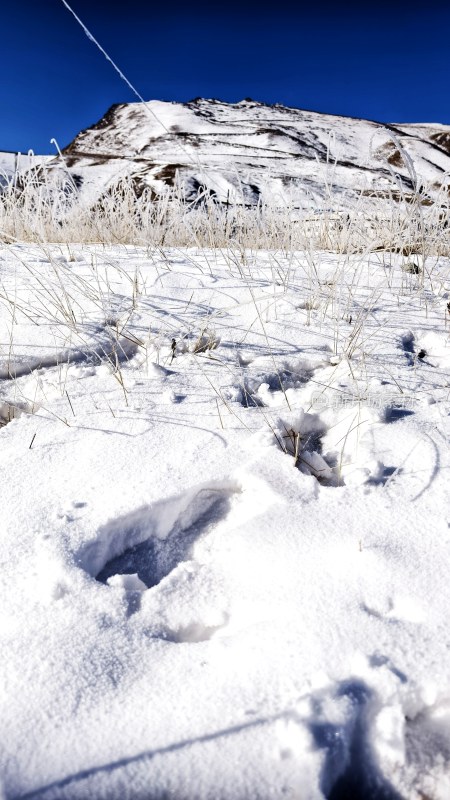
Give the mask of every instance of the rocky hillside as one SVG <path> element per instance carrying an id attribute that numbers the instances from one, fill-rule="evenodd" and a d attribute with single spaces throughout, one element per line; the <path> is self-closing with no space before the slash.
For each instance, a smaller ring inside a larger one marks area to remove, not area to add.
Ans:
<path id="1" fill-rule="evenodd" d="M 421 187 L 424 201 L 435 196 L 442 186 L 447 190 L 450 183 L 450 126 L 434 124 L 390 125 L 359 119 L 328 115 L 276 105 L 272 106 L 246 99 L 234 105 L 216 100 L 196 99 L 185 104 L 156 101 L 114 105 L 97 124 L 79 133 L 59 157 L 50 162 L 54 175 L 78 192 L 86 202 L 95 202 L 128 176 L 139 195 L 146 186 L 157 196 L 168 187 L 180 186 L 188 200 L 203 193 L 221 202 L 236 202 L 254 206 L 260 199 L 282 206 L 288 204 L 301 208 L 344 208 L 358 197 L 399 199 Z"/>

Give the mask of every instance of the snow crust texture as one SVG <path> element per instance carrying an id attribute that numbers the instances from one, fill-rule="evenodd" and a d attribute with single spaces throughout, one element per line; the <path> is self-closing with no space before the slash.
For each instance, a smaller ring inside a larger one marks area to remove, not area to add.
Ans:
<path id="1" fill-rule="evenodd" d="M 100 246 L 34 246 L 17 244 L 0 248 L 0 426 L 1 494 L 0 737 L 1 789 L 5 800 L 161 799 L 192 800 L 348 800 L 446 800 L 450 795 L 449 557 L 450 533 L 448 424 L 450 411 L 449 262 L 430 258 L 417 273 L 404 271 L 402 257 L 388 253 L 338 256 L 317 252 L 314 272 L 306 255 Z"/>

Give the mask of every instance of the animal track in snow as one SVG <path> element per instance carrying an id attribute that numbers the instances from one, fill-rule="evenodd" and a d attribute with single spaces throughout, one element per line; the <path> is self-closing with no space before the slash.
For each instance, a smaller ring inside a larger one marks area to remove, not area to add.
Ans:
<path id="1" fill-rule="evenodd" d="M 412 331 L 407 331 L 401 335 L 399 346 L 404 355 L 408 365 L 413 367 L 419 360 L 419 353 L 421 353 L 421 347 L 417 348 L 416 337 Z"/>
<path id="2" fill-rule="evenodd" d="M 405 332 L 401 337 L 401 346 L 410 366 L 423 364 L 429 367 L 436 367 L 444 369 L 448 368 L 450 361 L 450 337 L 446 335 L 432 330 L 424 331 L 420 331 L 415 334 L 411 331 Z"/>
<path id="3" fill-rule="evenodd" d="M 97 365 L 105 361 L 110 361 L 115 364 L 130 360 L 136 353 L 140 344 L 124 336 L 117 336 L 115 330 L 108 324 L 97 327 L 94 336 L 80 346 L 58 348 L 56 355 L 47 355 L 40 358 L 28 356 L 21 358 L 9 357 L 6 365 L 0 364 L 0 380 L 7 382 L 24 377 L 30 376 L 33 372 L 59 367 L 64 364 L 76 365 L 91 364 Z"/>
<path id="4" fill-rule="evenodd" d="M 38 406 L 23 400 L 16 401 L 8 400 L 0 401 L 0 428 L 2 428 L 14 419 L 18 418 L 23 414 L 32 414 L 37 410 Z"/>
<path id="5" fill-rule="evenodd" d="M 248 408 L 260 406 L 277 406 L 285 403 L 285 392 L 301 388 L 310 381 L 315 370 L 323 364 L 312 364 L 307 358 L 287 359 L 280 359 L 279 365 L 269 358 L 262 357 L 251 360 L 240 357 L 239 362 L 241 369 L 241 379 L 226 391 L 230 400 L 240 403 L 243 407 Z"/>
<path id="6" fill-rule="evenodd" d="M 138 351 L 139 344 L 124 337 L 115 337 L 107 324 L 99 329 L 107 335 L 82 347 L 64 348 L 58 351 L 56 356 L 47 356 L 40 359 L 27 357 L 20 360 L 10 360 L 6 367 L 0 365 L 0 428 L 24 414 L 35 414 L 41 407 L 42 395 L 47 402 L 50 396 L 63 396 L 65 391 L 61 391 L 61 368 L 66 365 L 72 374 L 75 369 L 78 378 L 93 375 L 97 367 L 104 363 L 110 363 L 113 369 L 134 357 Z"/>
<path id="7" fill-rule="evenodd" d="M 309 767 L 304 755 L 320 756 L 320 761 L 310 765 L 317 770 L 320 784 L 320 796 L 329 800 L 402 800 L 392 784 L 389 772 L 380 768 L 373 740 L 373 728 L 376 722 L 376 713 L 378 698 L 372 688 L 360 679 L 351 678 L 342 681 L 329 688 L 319 690 L 279 717 L 276 728 L 279 750 L 279 759 L 284 760 L 296 760 L 305 768 Z M 299 796 L 307 796 L 300 792 Z"/>
<path id="8" fill-rule="evenodd" d="M 341 486 L 344 482 L 339 472 L 337 461 L 334 453 L 323 453 L 322 438 L 327 434 L 327 427 L 319 415 L 306 413 L 301 409 L 299 412 L 290 414 L 285 418 L 278 420 L 273 429 L 274 435 L 279 446 L 285 453 L 293 457 L 295 466 L 304 474 L 314 476 L 323 486 Z"/>
<path id="9" fill-rule="evenodd" d="M 143 507 L 103 527 L 95 541 L 87 545 L 78 557 L 78 563 L 99 582 L 122 590 L 128 606 L 127 616 L 131 616 L 140 610 L 146 590 L 158 587 L 158 591 L 146 597 L 145 604 L 150 617 L 153 635 L 157 635 L 175 642 L 205 641 L 227 623 L 226 599 L 207 565 L 197 562 L 193 552 L 195 543 L 217 529 L 228 517 L 236 496 L 241 490 L 236 483 L 218 482 L 199 486 L 178 496 Z"/>
<path id="10" fill-rule="evenodd" d="M 123 544 L 125 549 L 117 555 L 111 558 L 97 574 L 96 579 L 105 584 L 112 576 L 120 574 L 137 574 L 139 579 L 148 588 L 155 586 L 182 562 L 189 560 L 190 554 L 194 544 L 200 537 L 205 535 L 221 520 L 227 515 L 230 507 L 230 493 L 213 488 L 205 488 L 199 490 L 187 507 L 174 522 L 173 526 L 164 537 L 160 537 L 151 523 L 151 512 L 148 520 L 147 537 L 139 543 L 127 545 L 127 540 L 134 538 L 134 519 L 130 531 L 125 530 Z M 161 509 L 162 516 L 166 513 L 166 509 Z M 170 500 L 168 510 L 170 514 Z M 146 521 L 142 520 L 144 527 Z"/>

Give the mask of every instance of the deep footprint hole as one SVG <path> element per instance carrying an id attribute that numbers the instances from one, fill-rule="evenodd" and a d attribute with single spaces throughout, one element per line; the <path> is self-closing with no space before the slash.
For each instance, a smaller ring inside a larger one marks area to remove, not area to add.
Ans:
<path id="1" fill-rule="evenodd" d="M 395 422 L 409 417 L 414 415 L 414 411 L 405 407 L 392 405 L 386 408 L 384 414 L 384 419 L 385 423 L 390 424 Z"/>
<path id="2" fill-rule="evenodd" d="M 4 427 L 9 423 L 20 418 L 23 415 L 30 415 L 34 414 L 39 410 L 39 406 L 37 403 L 33 404 L 22 401 L 16 403 L 6 402 L 0 402 L 0 429 Z"/>
<path id="3" fill-rule="evenodd" d="M 284 392 L 288 389 L 294 388 L 298 388 L 308 383 L 313 374 L 313 370 L 306 369 L 299 371 L 293 371 L 286 369 L 276 373 L 260 375 L 256 378 L 248 378 L 244 380 L 240 387 L 240 397 L 239 401 L 244 408 L 264 407 L 265 403 L 258 393 L 261 387 L 266 384 L 270 393 L 279 392 Z"/>
<path id="4" fill-rule="evenodd" d="M 288 455 L 294 458 L 295 467 L 302 473 L 315 477 L 322 486 L 333 487 L 344 486 L 344 481 L 340 473 L 339 465 L 335 454 L 323 454 L 322 438 L 327 429 L 321 427 L 303 434 L 293 428 L 285 427 L 284 431 L 277 434 L 277 442 L 281 449 Z"/>
<path id="5" fill-rule="evenodd" d="M 207 491 L 199 494 L 202 499 L 202 512 L 188 526 L 179 525 L 164 539 L 160 539 L 155 536 L 151 536 L 140 543 L 126 549 L 120 554 L 109 560 L 96 576 L 96 580 L 105 584 L 111 576 L 120 575 L 137 574 L 139 579 L 149 588 L 156 586 L 181 563 L 189 560 L 195 543 L 209 532 L 228 514 L 230 507 L 230 497 L 218 492 Z"/>

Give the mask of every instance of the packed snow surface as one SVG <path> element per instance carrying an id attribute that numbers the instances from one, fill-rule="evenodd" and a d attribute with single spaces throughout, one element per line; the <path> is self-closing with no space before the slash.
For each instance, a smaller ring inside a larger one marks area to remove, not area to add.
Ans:
<path id="1" fill-rule="evenodd" d="M 1 303 L 0 329 L 1 574 L 0 770 L 4 800 L 162 799 L 189 800 L 449 799 L 450 793 L 450 532 L 448 427 L 450 407 L 449 264 L 445 259 L 416 260 L 416 269 L 392 253 L 347 256 L 86 246 L 34 246 L 17 244 L 0 249 Z"/>

